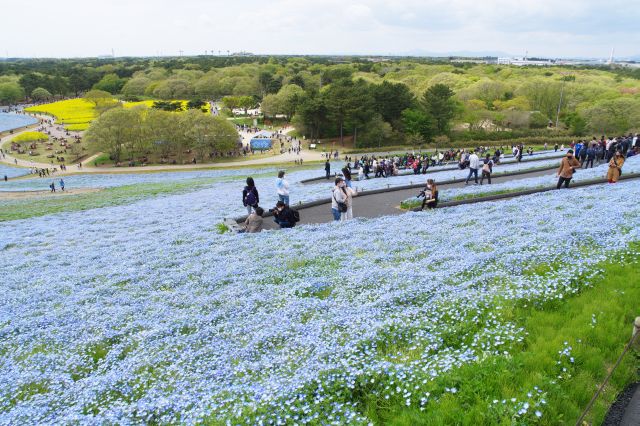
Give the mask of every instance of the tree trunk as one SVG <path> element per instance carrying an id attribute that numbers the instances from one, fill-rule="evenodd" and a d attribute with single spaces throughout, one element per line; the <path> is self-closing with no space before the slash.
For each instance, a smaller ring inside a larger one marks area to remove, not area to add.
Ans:
<path id="1" fill-rule="evenodd" d="M 357 147 L 357 127 L 354 127 L 354 135 L 353 146 L 354 148 Z"/>

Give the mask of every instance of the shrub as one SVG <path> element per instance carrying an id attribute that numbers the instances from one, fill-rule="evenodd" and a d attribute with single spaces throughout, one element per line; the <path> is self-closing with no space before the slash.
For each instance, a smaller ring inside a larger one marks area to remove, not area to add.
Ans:
<path id="1" fill-rule="evenodd" d="M 18 135 L 14 137 L 11 141 L 16 143 L 40 141 L 46 141 L 50 138 L 45 133 L 33 131 L 28 131 L 30 132 L 25 132 Z"/>

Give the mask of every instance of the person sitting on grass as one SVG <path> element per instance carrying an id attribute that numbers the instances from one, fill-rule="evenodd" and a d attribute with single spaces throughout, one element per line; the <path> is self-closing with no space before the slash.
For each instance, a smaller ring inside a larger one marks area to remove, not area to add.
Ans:
<path id="1" fill-rule="evenodd" d="M 260 233 L 263 229 L 263 218 L 264 210 L 260 207 L 256 207 L 254 212 L 249 215 L 244 222 L 245 228 L 242 232 L 251 233 Z"/>

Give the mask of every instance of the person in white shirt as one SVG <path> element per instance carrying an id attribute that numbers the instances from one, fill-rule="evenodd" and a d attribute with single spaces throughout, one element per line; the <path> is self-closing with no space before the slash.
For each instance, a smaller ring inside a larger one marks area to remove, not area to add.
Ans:
<path id="1" fill-rule="evenodd" d="M 285 174 L 284 170 L 278 172 L 278 177 L 276 181 L 276 185 L 279 202 L 280 201 L 284 202 L 288 207 L 289 203 L 289 185 L 288 181 L 284 178 Z"/>
<path id="2" fill-rule="evenodd" d="M 476 186 L 478 183 L 478 171 L 480 163 L 478 155 L 474 152 L 470 155 L 469 160 L 469 174 L 465 182 L 467 185 L 472 175 L 474 175 Z"/>

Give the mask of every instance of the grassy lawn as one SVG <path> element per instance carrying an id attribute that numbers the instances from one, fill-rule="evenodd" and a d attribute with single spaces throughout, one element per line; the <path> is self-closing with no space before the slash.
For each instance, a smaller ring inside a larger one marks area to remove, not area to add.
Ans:
<path id="1" fill-rule="evenodd" d="M 54 165 L 62 164 L 54 157 L 64 157 L 66 165 L 72 163 L 80 156 L 94 155 L 95 151 L 85 142 L 75 143 L 72 138 L 67 138 L 69 144 L 74 149 L 68 148 L 66 153 L 55 154 L 56 151 L 64 151 L 59 142 L 54 142 L 52 146 L 53 150 L 45 150 L 46 146 L 44 142 L 37 142 L 37 148 L 33 151 L 38 155 L 29 155 L 29 142 L 22 142 L 21 145 L 25 150 L 25 154 L 20 154 L 16 151 L 10 151 L 11 141 L 9 140 L 2 144 L 2 149 L 12 156 L 22 160 Z M 53 158 L 48 158 L 47 155 L 53 155 Z"/>
<path id="2" fill-rule="evenodd" d="M 401 402 L 363 397 L 360 401 L 365 412 L 379 424 L 407 425 L 424 424 L 499 424 L 504 425 L 523 424 L 542 424 L 547 425 L 574 424 L 630 338 L 633 321 L 638 312 L 637 302 L 640 298 L 640 265 L 637 255 L 626 255 L 622 252 L 619 261 L 600 264 L 601 272 L 593 281 L 593 285 L 572 298 L 542 304 L 520 303 L 516 306 L 505 303 L 500 305 L 500 318 L 526 330 L 528 334 L 520 346 L 511 351 L 511 356 L 489 356 L 480 363 L 470 364 L 440 377 L 428 386 L 433 399 L 423 410 L 404 406 Z M 631 351 L 625 357 L 586 419 L 591 424 L 600 424 L 611 404 L 626 385 L 639 379 L 640 357 L 638 351 Z M 444 390 L 445 384 L 457 383 L 455 392 Z M 538 268 L 531 273 L 546 274 L 549 268 Z M 635 243 L 627 253 L 640 250 L 640 243 Z"/>
<path id="3" fill-rule="evenodd" d="M 3 200 L 0 204 L 0 222 L 41 216 L 63 212 L 79 211 L 131 203 L 146 198 L 162 195 L 167 195 L 192 191 L 199 189 L 208 184 L 214 182 L 219 179 L 199 179 L 180 182 L 130 185 L 105 189 L 97 192 L 84 193 L 53 198 L 39 197 L 15 200 Z"/>

